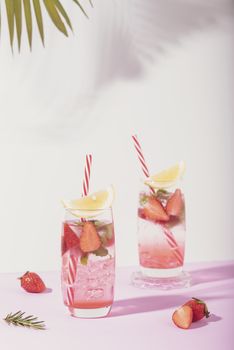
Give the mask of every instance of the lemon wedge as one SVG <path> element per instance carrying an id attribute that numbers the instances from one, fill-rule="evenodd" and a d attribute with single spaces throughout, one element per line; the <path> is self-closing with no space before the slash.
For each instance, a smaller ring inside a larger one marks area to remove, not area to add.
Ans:
<path id="1" fill-rule="evenodd" d="M 180 179 L 181 179 L 184 173 L 185 169 L 185 163 L 182 161 L 175 165 L 154 175 L 149 177 L 144 183 L 151 187 L 156 189 L 161 188 L 167 188 L 171 186 L 175 183 Z"/>
<path id="2" fill-rule="evenodd" d="M 91 194 L 87 196 L 82 197 L 78 199 L 70 200 L 62 200 L 63 206 L 67 209 L 74 215 L 80 217 L 86 217 L 95 216 L 98 212 L 110 207 L 112 205 L 114 198 L 114 188 L 112 184 L 111 186 L 109 186 L 105 189 Z"/>

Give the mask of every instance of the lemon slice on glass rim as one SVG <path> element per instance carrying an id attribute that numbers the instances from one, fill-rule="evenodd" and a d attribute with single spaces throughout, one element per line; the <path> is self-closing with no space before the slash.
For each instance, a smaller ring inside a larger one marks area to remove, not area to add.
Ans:
<path id="1" fill-rule="evenodd" d="M 167 188 L 171 186 L 176 183 L 179 179 L 181 179 L 184 173 L 185 169 L 185 165 L 184 161 L 180 161 L 180 162 L 173 166 L 156 174 L 149 177 L 148 177 L 144 183 L 149 186 L 156 189 L 165 188 Z"/>
<path id="2" fill-rule="evenodd" d="M 80 198 L 79 199 L 69 200 L 62 200 L 62 203 L 65 208 L 66 209 L 74 215 L 78 217 L 90 217 L 95 216 L 99 213 L 108 208 L 112 205 L 114 198 L 114 188 L 112 184 L 105 189 Z"/>

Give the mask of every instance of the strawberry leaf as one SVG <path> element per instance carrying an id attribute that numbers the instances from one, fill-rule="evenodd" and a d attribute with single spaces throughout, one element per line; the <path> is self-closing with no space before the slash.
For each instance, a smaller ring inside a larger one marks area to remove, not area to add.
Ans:
<path id="1" fill-rule="evenodd" d="M 191 298 L 194 300 L 199 304 L 204 304 L 206 303 L 202 300 L 194 297 Z"/>

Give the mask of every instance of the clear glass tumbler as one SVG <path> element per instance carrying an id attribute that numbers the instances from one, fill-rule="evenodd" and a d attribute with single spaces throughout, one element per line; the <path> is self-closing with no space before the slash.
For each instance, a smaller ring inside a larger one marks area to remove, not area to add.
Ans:
<path id="1" fill-rule="evenodd" d="M 189 286 L 189 275 L 183 272 L 185 245 L 185 204 L 184 193 L 182 184 L 182 180 L 172 183 L 166 187 L 154 189 L 147 185 L 142 181 L 139 197 L 138 216 L 138 247 L 140 268 L 140 272 L 134 274 L 133 279 L 133 284 L 144 287 L 156 287 L 164 289 L 176 288 L 182 286 Z"/>
<path id="2" fill-rule="evenodd" d="M 65 217 L 62 227 L 62 238 L 61 242 L 62 266 L 61 280 L 62 284 L 62 291 L 64 303 L 68 308 L 71 315 L 77 317 L 90 318 L 103 317 L 109 314 L 113 302 L 114 294 L 115 268 L 115 240 L 112 208 L 98 210 L 90 210 L 80 211 L 65 209 Z"/>

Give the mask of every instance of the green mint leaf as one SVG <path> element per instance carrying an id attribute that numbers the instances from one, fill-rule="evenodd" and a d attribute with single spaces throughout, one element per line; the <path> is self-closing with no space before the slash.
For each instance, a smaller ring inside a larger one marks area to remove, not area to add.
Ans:
<path id="1" fill-rule="evenodd" d="M 101 241 L 103 246 L 105 246 L 108 242 L 108 240 L 105 234 L 101 235 L 103 236 L 100 236 Z"/>
<path id="2" fill-rule="evenodd" d="M 161 190 L 160 188 L 157 192 L 157 194 L 161 193 L 164 194 L 168 194 L 170 193 L 166 190 L 161 188 Z"/>
<path id="3" fill-rule="evenodd" d="M 148 199 L 148 196 L 144 194 L 141 194 L 140 196 L 140 200 L 139 201 L 141 206 L 143 206 L 147 203 Z"/>
<path id="4" fill-rule="evenodd" d="M 160 200 L 166 200 L 170 197 L 171 193 L 163 189 L 159 189 L 156 194 L 156 198 Z"/>
<path id="5" fill-rule="evenodd" d="M 103 257 L 107 255 L 108 255 L 108 251 L 105 247 L 101 246 L 100 248 L 93 252 L 93 254 L 95 254 L 97 256 Z"/>
<path id="6" fill-rule="evenodd" d="M 104 222 L 96 220 L 92 220 L 92 223 L 96 226 L 94 227 L 99 228 L 103 226 L 104 224 Z"/>
<path id="7" fill-rule="evenodd" d="M 71 224 L 77 226 L 82 226 L 85 224 L 83 222 L 79 221 L 75 221 Z"/>
<path id="8" fill-rule="evenodd" d="M 82 265 L 87 265 L 88 261 L 88 254 L 86 254 L 82 256 L 81 255 L 80 262 Z"/>
<path id="9" fill-rule="evenodd" d="M 113 225 L 111 224 L 109 224 L 105 226 L 106 230 L 106 236 L 108 240 L 112 239 L 113 233 Z"/>
<path id="10" fill-rule="evenodd" d="M 164 189 L 160 189 L 158 190 L 156 195 L 159 196 L 169 196 L 170 194 L 171 193 Z"/>
<path id="11" fill-rule="evenodd" d="M 112 238 L 114 233 L 113 228 L 113 224 L 111 223 L 109 224 L 103 224 L 103 225 L 99 230 L 99 235 L 103 246 L 106 246 L 108 243 Z"/>

